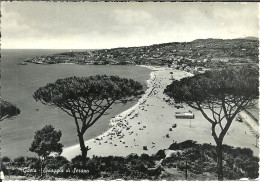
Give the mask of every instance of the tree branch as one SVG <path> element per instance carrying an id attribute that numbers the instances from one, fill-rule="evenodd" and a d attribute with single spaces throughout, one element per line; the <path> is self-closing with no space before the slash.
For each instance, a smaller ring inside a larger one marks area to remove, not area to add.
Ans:
<path id="1" fill-rule="evenodd" d="M 211 130 L 212 128 L 212 135 L 216 143 L 220 142 L 218 141 L 219 139 L 217 136 L 216 132 L 215 131 L 216 123 L 212 123 Z"/>
<path id="2" fill-rule="evenodd" d="M 113 100 L 109 105 L 105 107 L 103 111 L 91 122 L 89 123 L 89 127 L 90 127 L 104 114 L 102 113 L 106 113 L 105 112 L 114 102 Z"/>
<path id="3" fill-rule="evenodd" d="M 198 107 L 198 111 L 199 109 L 200 111 L 203 115 L 209 122 L 213 124 L 215 122 L 213 120 L 209 118 L 202 108 L 201 108 L 199 103 L 197 101 L 196 103 Z"/>
<path id="4" fill-rule="evenodd" d="M 79 134 L 81 134 L 79 125 L 77 119 L 76 115 L 72 110 L 71 113 L 74 118 L 76 126 L 77 132 Z"/>

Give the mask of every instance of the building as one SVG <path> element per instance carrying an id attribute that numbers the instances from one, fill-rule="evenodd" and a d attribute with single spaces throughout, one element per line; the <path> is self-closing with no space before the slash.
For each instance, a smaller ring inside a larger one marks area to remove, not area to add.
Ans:
<path id="1" fill-rule="evenodd" d="M 175 115 L 176 119 L 194 119 L 195 117 L 195 115 L 191 112 L 175 112 Z"/>

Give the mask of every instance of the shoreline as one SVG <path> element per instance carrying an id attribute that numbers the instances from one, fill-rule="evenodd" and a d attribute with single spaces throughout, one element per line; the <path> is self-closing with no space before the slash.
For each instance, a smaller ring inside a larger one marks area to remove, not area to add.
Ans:
<path id="1" fill-rule="evenodd" d="M 113 129 L 113 127 L 116 123 L 117 119 L 122 119 L 121 116 L 122 115 L 126 116 L 122 118 L 125 118 L 130 113 L 139 105 L 140 101 L 149 90 L 150 88 L 149 83 L 150 81 L 154 76 L 155 67 L 151 66 L 141 65 L 137 65 L 135 66 L 144 67 L 150 69 L 151 71 L 149 79 L 147 80 L 146 81 L 147 88 L 145 92 L 140 99 L 138 99 L 137 103 L 133 106 L 126 110 L 120 113 L 113 117 L 109 120 L 109 126 L 110 128 L 106 131 L 97 136 L 87 140 L 85 140 L 85 144 L 89 142 L 95 141 L 97 138 L 101 138 L 105 135 L 108 135 Z M 71 149 L 79 146 L 79 144 L 76 144 L 69 147 L 64 148 L 64 150 L 69 150 Z"/>
<path id="2" fill-rule="evenodd" d="M 97 156 L 127 156 L 132 153 L 136 153 L 138 155 L 145 153 L 149 155 L 155 154 L 162 149 L 166 149 L 174 142 L 182 142 L 186 140 L 193 140 L 199 143 L 209 143 L 215 145 L 215 141 L 211 135 L 211 125 L 202 115 L 199 111 L 194 110 L 185 105 L 184 108 L 177 109 L 172 104 L 168 104 L 165 100 L 170 98 L 163 93 L 165 87 L 171 83 L 172 83 L 173 79 L 177 80 L 189 76 L 193 76 L 190 73 L 166 67 L 141 66 L 151 69 L 150 77 L 147 81 L 148 88 L 135 105 L 117 115 L 110 120 L 110 129 L 97 137 L 85 141 L 85 145 L 91 148 L 88 153 L 88 157 Z M 255 142 L 255 136 L 245 124 L 246 123 L 233 122 L 224 140 L 224 143 L 236 147 L 249 148 L 253 150 L 254 155 L 258 155 L 259 149 L 254 146 Z M 69 160 L 76 156 L 81 154 L 79 144 L 77 144 L 64 149 L 61 155 L 65 156 Z M 192 109 L 196 118 L 191 121 L 190 119 L 177 119 L 173 116 L 175 112 L 185 112 Z M 176 128 L 171 127 L 176 124 Z M 243 140 L 239 139 L 243 136 Z"/>
<path id="3" fill-rule="evenodd" d="M 7 100 L 14 103 L 22 109 L 21 114 L 13 118 L 11 122 L 5 122 L 5 124 L 2 128 L 2 142 L 5 147 L 2 151 L 3 155 L 13 158 L 19 157 L 21 155 L 30 157 L 35 155 L 28 150 L 33 139 L 35 132 L 36 131 L 44 127 L 44 125 L 52 124 L 56 128 L 62 131 L 62 136 L 61 141 L 64 146 L 63 148 L 72 146 L 78 143 L 76 133 L 75 123 L 70 119 L 72 117 L 61 111 L 56 107 L 50 107 L 34 100 L 32 95 L 38 88 L 50 83 L 52 83 L 58 79 L 75 76 L 81 77 L 85 77 L 98 74 L 118 75 L 119 77 L 132 79 L 140 82 L 143 86 L 144 91 L 147 89 L 146 82 L 149 78 L 151 71 L 145 68 L 130 66 L 121 66 L 77 65 L 67 65 L 59 64 L 45 65 L 47 66 L 27 63 L 29 64 L 26 66 L 20 66 L 16 65 L 31 54 L 41 54 L 41 51 L 29 51 L 25 52 L 21 51 L 19 55 L 11 53 L 5 55 L 3 62 L 3 67 L 6 70 L 3 76 L 3 83 L 2 96 Z M 98 122 L 88 130 L 84 136 L 86 141 L 103 133 L 109 129 L 109 123 L 110 118 L 126 110 L 136 104 L 138 97 L 131 102 L 116 104 L 113 105 L 111 110 L 108 109 L 109 115 L 102 116 Z M 15 150 L 8 151 L 8 149 L 12 149 L 15 145 L 19 147 L 19 151 Z M 17 76 L 12 75 L 12 71 L 15 71 Z M 10 133 L 15 130 L 15 134 Z M 49 52 L 43 52 L 46 54 Z"/>
<path id="4" fill-rule="evenodd" d="M 101 140 L 102 142 L 105 138 L 109 138 L 110 141 L 105 141 L 105 143 L 110 144 L 112 144 L 112 138 L 117 138 L 113 136 L 117 136 L 122 144 L 125 144 L 125 141 L 121 138 L 125 137 L 120 136 L 118 137 L 117 133 L 121 133 L 121 131 L 125 129 L 130 130 L 128 127 L 123 125 L 129 125 L 130 120 L 134 119 L 138 114 L 141 106 L 142 108 L 145 104 L 146 102 L 148 97 L 149 98 L 155 91 L 155 87 L 153 86 L 158 84 L 156 79 L 158 79 L 155 73 L 159 71 L 160 72 L 166 72 L 170 74 L 170 73 L 175 71 L 180 73 L 180 79 L 184 77 L 190 76 L 194 76 L 193 75 L 189 73 L 184 71 L 174 70 L 173 68 L 158 66 L 136 65 L 137 66 L 143 67 L 147 68 L 151 70 L 150 77 L 146 82 L 147 82 L 147 87 L 148 87 L 145 92 L 135 105 L 111 118 L 109 121 L 109 124 L 110 128 L 106 131 L 95 137 L 87 140 L 85 140 L 85 145 L 87 146 L 95 144 L 101 145 Z M 79 144 L 76 144 L 69 147 L 64 148 L 62 155 L 69 159 L 70 159 L 76 156 L 76 155 L 80 155 L 80 151 Z M 172 82 L 172 76 L 171 76 L 167 83 L 167 85 Z M 117 154 L 117 156 L 125 156 L 125 155 L 124 151 L 123 154 Z M 172 143 L 169 143 L 169 145 L 164 145 L 168 147 Z M 73 153 L 76 152 L 72 157 L 71 153 Z M 131 130 L 130 135 L 134 132 L 132 131 Z M 114 146 L 118 146 L 117 144 L 113 144 Z M 122 121 L 126 122 L 122 124 L 121 120 Z M 128 148 L 127 145 L 124 147 Z M 105 154 L 100 154 L 103 155 L 107 155 Z M 143 123 L 142 121 L 139 123 Z"/>

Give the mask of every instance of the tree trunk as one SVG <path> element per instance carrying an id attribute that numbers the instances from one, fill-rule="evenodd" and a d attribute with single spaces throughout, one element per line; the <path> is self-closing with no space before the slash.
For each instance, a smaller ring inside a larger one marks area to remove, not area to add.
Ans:
<path id="1" fill-rule="evenodd" d="M 40 175 L 42 179 L 43 177 L 43 161 L 41 159 L 40 164 Z"/>
<path id="2" fill-rule="evenodd" d="M 85 142 L 83 136 L 84 135 L 78 134 L 80 145 L 81 153 L 82 157 L 82 161 L 85 166 L 86 162 L 87 154 L 88 150 L 88 146 L 86 149 L 85 145 Z"/>
<path id="3" fill-rule="evenodd" d="M 217 142 L 217 159 L 218 175 L 218 179 L 219 181 L 223 181 L 223 161 L 222 146 L 222 142 Z"/>
<path id="4" fill-rule="evenodd" d="M 41 172 L 41 178 L 43 179 L 44 176 L 46 176 L 44 169 L 45 169 L 45 162 L 46 158 L 44 155 L 41 160 L 40 158 Z"/>
<path id="5" fill-rule="evenodd" d="M 186 165 L 185 172 L 185 180 L 189 179 L 188 178 L 188 171 L 187 158 L 185 161 Z"/>

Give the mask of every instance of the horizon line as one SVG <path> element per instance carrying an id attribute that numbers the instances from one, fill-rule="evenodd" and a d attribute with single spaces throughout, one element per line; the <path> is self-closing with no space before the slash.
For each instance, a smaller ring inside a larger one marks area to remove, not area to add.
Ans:
<path id="1" fill-rule="evenodd" d="M 126 48 L 143 47 L 157 45 L 171 43 L 175 43 L 192 42 L 196 40 L 203 40 L 212 39 L 231 40 L 238 39 L 254 38 L 259 40 L 259 34 L 258 37 L 254 36 L 249 36 L 234 38 L 227 39 L 219 38 L 197 38 L 190 41 L 181 41 L 171 42 L 155 43 L 147 45 L 133 46 L 124 47 L 124 46 L 115 47 L 107 48 L 1 48 L 0 46 L 0 50 L 24 50 L 22 49 L 31 50 L 100 50 L 109 49 Z M 251 39 L 252 40 L 254 39 Z"/>

